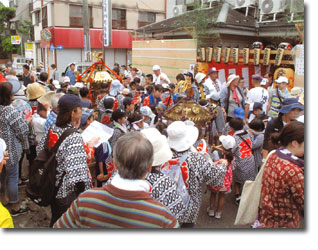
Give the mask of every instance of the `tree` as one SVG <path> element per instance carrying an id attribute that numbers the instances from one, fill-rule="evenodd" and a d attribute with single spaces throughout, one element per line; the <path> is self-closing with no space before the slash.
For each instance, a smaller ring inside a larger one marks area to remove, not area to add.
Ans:
<path id="1" fill-rule="evenodd" d="M 13 19 L 16 15 L 16 11 L 14 8 L 2 6 L 0 4 L 0 58 L 6 58 L 10 57 L 11 59 L 12 52 L 17 52 L 18 48 L 11 45 L 11 39 L 10 20 Z"/>
<path id="2" fill-rule="evenodd" d="M 33 35 L 33 26 L 32 21 L 27 20 L 23 20 L 25 21 L 19 22 L 17 31 L 22 34 L 26 36 L 27 40 L 34 40 L 32 39 Z"/>

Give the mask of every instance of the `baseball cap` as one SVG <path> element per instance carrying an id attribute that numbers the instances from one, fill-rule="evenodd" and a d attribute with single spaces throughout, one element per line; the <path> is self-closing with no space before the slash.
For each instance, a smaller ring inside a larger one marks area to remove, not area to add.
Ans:
<path id="1" fill-rule="evenodd" d="M 62 111 L 67 112 L 71 111 L 77 107 L 85 107 L 85 103 L 77 96 L 73 94 L 65 94 L 59 99 L 58 104 L 58 109 L 60 110 L 64 110 Z"/>
<path id="2" fill-rule="evenodd" d="M 64 83 L 68 82 L 69 84 L 70 82 L 70 78 L 67 76 L 65 76 L 63 80 Z"/>
<path id="3" fill-rule="evenodd" d="M 143 116 L 150 117 L 152 119 L 157 116 L 155 114 L 154 115 L 151 109 L 147 106 L 144 106 L 140 108 L 140 112 Z"/>
<path id="4" fill-rule="evenodd" d="M 83 88 L 84 86 L 85 85 L 81 82 L 76 82 L 74 86 L 74 87 L 79 88 Z"/>
<path id="5" fill-rule="evenodd" d="M 193 74 L 190 72 L 188 72 L 183 75 L 193 77 Z"/>
<path id="6" fill-rule="evenodd" d="M 132 104 L 134 99 L 130 97 L 126 97 L 123 99 L 123 103 L 124 107 L 125 107 Z"/>
<path id="7" fill-rule="evenodd" d="M 156 70 L 160 70 L 160 66 L 158 65 L 154 65 L 153 68 L 154 72 Z"/>
<path id="8" fill-rule="evenodd" d="M 252 79 L 258 80 L 262 81 L 260 80 L 263 80 L 263 77 L 260 75 L 255 75 L 257 74 L 253 75 L 252 74 Z"/>
<path id="9" fill-rule="evenodd" d="M 215 72 L 219 72 L 218 69 L 217 71 L 215 67 L 211 67 L 213 68 L 209 69 L 208 74 L 214 73 Z"/>
<path id="10" fill-rule="evenodd" d="M 233 111 L 235 117 L 237 118 L 241 118 L 243 121 L 245 118 L 245 110 L 243 108 L 239 107 L 238 107 L 234 109 L 234 113 Z"/>
<path id="11" fill-rule="evenodd" d="M 84 110 L 83 110 L 82 114 L 80 127 L 83 127 L 88 119 L 91 117 L 94 111 L 93 109 L 86 109 Z"/>
<path id="12" fill-rule="evenodd" d="M 259 102 L 254 102 L 253 107 L 253 111 L 254 111 L 258 109 L 264 110 L 263 109 L 263 104 Z"/>
<path id="13" fill-rule="evenodd" d="M 165 83 L 163 84 L 162 85 L 163 89 L 169 89 L 170 91 L 170 87 L 169 84 Z"/>
<path id="14" fill-rule="evenodd" d="M 281 76 L 276 80 L 274 80 L 278 83 L 287 83 L 288 85 L 288 81 L 289 82 L 287 77 Z"/>
<path id="15" fill-rule="evenodd" d="M 68 94 L 73 94 L 78 96 L 79 94 L 79 93 L 78 89 L 74 86 L 70 87 L 68 90 Z"/>

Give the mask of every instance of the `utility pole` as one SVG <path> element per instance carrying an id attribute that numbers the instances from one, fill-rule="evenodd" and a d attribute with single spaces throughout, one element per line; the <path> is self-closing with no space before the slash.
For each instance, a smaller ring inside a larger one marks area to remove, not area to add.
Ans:
<path id="1" fill-rule="evenodd" d="M 85 61 L 87 62 L 91 61 L 90 59 L 91 55 L 90 42 L 90 35 L 89 26 L 90 20 L 89 13 L 88 2 L 87 0 L 83 0 L 83 16 L 84 34 L 84 45 L 85 57 Z"/>

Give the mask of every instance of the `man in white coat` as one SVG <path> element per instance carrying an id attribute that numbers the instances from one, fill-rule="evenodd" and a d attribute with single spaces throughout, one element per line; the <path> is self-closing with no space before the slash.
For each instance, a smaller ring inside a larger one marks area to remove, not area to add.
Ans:
<path id="1" fill-rule="evenodd" d="M 154 85 L 161 84 L 167 83 L 167 84 L 171 83 L 171 82 L 168 77 L 165 73 L 161 72 L 161 69 L 159 65 L 154 65 L 153 68 L 153 73 L 154 71 L 153 78 L 153 82 L 156 84 Z"/>
<path id="2" fill-rule="evenodd" d="M 208 74 L 210 76 L 206 79 L 204 85 L 206 96 L 210 96 L 213 94 L 211 93 L 216 93 L 220 94 L 222 87 L 222 85 L 218 78 L 218 70 L 215 69 L 217 68 L 212 67 L 214 68 L 209 69 Z"/>

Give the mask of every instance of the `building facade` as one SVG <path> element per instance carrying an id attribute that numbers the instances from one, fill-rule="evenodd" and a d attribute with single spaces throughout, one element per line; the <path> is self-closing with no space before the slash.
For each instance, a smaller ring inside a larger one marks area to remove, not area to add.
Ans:
<path id="1" fill-rule="evenodd" d="M 84 62 L 85 58 L 83 18 L 83 0 L 32 0 L 33 6 L 31 13 L 34 26 L 34 38 L 36 46 L 36 62 L 42 62 L 47 66 L 53 63 L 57 64 L 58 72 L 63 72 L 69 63 L 74 62 Z M 166 0 L 159 0 L 155 1 L 149 0 L 118 0 L 112 2 L 112 46 L 106 49 L 106 63 L 109 67 L 113 67 L 114 63 L 127 64 L 131 64 L 131 57 L 132 41 L 134 38 L 134 30 L 149 24 L 164 20 L 166 16 Z M 96 52 L 102 51 L 102 19 L 103 15 L 102 10 L 102 0 L 87 0 L 89 12 L 90 39 L 91 51 Z M 50 30 L 52 37 L 50 42 L 46 43 L 41 37 L 41 31 L 46 28 Z"/>

